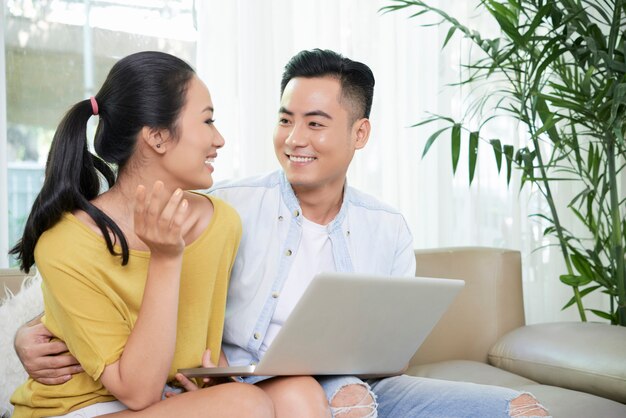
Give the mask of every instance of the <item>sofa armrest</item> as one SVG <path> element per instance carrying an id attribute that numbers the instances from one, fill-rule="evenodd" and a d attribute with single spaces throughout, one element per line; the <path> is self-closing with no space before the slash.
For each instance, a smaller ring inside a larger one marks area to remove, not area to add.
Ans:
<path id="1" fill-rule="evenodd" d="M 416 276 L 428 277 L 463 279 L 466 283 L 464 288 L 411 360 L 410 366 L 448 360 L 471 360 L 486 362 L 488 350 L 502 335 L 525 324 L 523 304 L 521 272 L 521 257 L 519 251 L 476 247 L 464 248 L 446 248 L 434 250 L 416 250 Z"/>
<path id="2" fill-rule="evenodd" d="M 0 305 L 4 299 L 10 295 L 16 294 L 20 289 L 23 283 L 26 278 L 34 275 L 34 269 L 28 274 L 23 272 L 18 269 L 0 269 Z"/>

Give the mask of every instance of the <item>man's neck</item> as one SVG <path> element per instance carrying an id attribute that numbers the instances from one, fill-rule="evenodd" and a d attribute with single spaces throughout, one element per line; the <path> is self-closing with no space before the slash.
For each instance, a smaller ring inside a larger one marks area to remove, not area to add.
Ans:
<path id="1" fill-rule="evenodd" d="M 301 208 L 303 216 L 310 221 L 322 225 L 326 225 L 334 219 L 340 211 L 343 200 L 343 185 L 339 188 L 335 187 L 320 189 L 309 189 L 293 188 Z"/>

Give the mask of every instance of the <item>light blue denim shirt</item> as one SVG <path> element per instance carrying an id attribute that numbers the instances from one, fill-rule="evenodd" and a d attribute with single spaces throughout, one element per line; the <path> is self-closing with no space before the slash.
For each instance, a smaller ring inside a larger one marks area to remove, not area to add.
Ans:
<path id="1" fill-rule="evenodd" d="M 277 171 L 267 175 L 216 184 L 210 192 L 225 200 L 237 210 L 242 220 L 243 234 L 231 276 L 227 302 L 223 343 L 224 351 L 231 366 L 257 364 L 260 355 L 259 351 L 292 263 L 293 256 L 298 250 L 302 233 L 302 216 L 299 203 L 283 172 Z M 404 217 L 396 210 L 370 196 L 350 187 L 345 187 L 342 206 L 337 216 L 327 227 L 337 271 L 399 276 L 415 276 L 415 262 L 412 237 Z"/>

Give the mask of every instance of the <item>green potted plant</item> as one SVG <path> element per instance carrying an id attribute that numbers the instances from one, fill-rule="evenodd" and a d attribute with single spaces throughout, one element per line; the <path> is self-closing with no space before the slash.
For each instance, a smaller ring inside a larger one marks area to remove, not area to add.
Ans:
<path id="1" fill-rule="evenodd" d="M 422 156 L 426 155 L 433 143 L 449 132 L 452 149 L 452 166 L 455 171 L 460 157 L 462 139 L 467 137 L 470 185 L 473 179 L 480 143 L 486 143 L 493 149 L 499 171 L 504 166 L 508 182 L 514 169 L 519 169 L 522 186 L 531 185 L 541 191 L 549 208 L 546 213 L 539 214 L 549 225 L 544 231 L 560 248 L 567 270 L 560 277 L 561 281 L 572 288 L 573 296 L 564 308 L 575 305 L 582 321 L 587 321 L 587 310 L 615 324 L 626 326 L 626 207 L 625 190 L 620 190 L 619 178 L 626 176 L 626 0 L 478 0 L 478 7 L 491 15 L 499 27 L 500 35 L 494 38 L 485 38 L 444 11 L 419 0 L 393 0 L 380 10 L 390 12 L 405 9 L 414 12 L 410 17 L 433 16 L 449 28 L 442 47 L 459 33 L 471 43 L 473 52 L 462 65 L 465 75 L 460 84 L 490 83 L 493 88 L 473 98 L 469 110 L 460 120 L 434 114 L 413 126 L 435 123 L 444 125 L 427 139 Z M 503 139 L 484 138 L 487 125 L 499 116 L 513 117 L 527 129 L 527 142 L 516 148 Z M 576 182 L 578 192 L 566 208 L 558 208 L 552 191 L 558 182 Z M 609 311 L 584 308 L 583 297 L 599 290 L 609 298 Z M 563 225 L 563 210 L 572 211 L 580 225 Z M 581 225 L 585 232 L 582 236 L 570 232 Z"/>

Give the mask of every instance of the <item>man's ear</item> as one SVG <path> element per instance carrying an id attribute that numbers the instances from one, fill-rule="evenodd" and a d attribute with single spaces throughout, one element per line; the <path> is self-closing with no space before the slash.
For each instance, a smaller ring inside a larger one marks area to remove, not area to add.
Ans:
<path id="1" fill-rule="evenodd" d="M 147 146 L 156 152 L 160 154 L 165 153 L 166 149 L 166 145 L 169 139 L 169 135 L 167 130 L 153 128 L 147 127 L 143 127 L 140 133 L 140 138 L 144 143 Z"/>
<path id="2" fill-rule="evenodd" d="M 371 129 L 370 122 L 368 118 L 361 118 L 356 121 L 353 125 L 352 131 L 352 135 L 354 139 L 355 149 L 361 149 L 367 144 L 369 137 Z"/>

